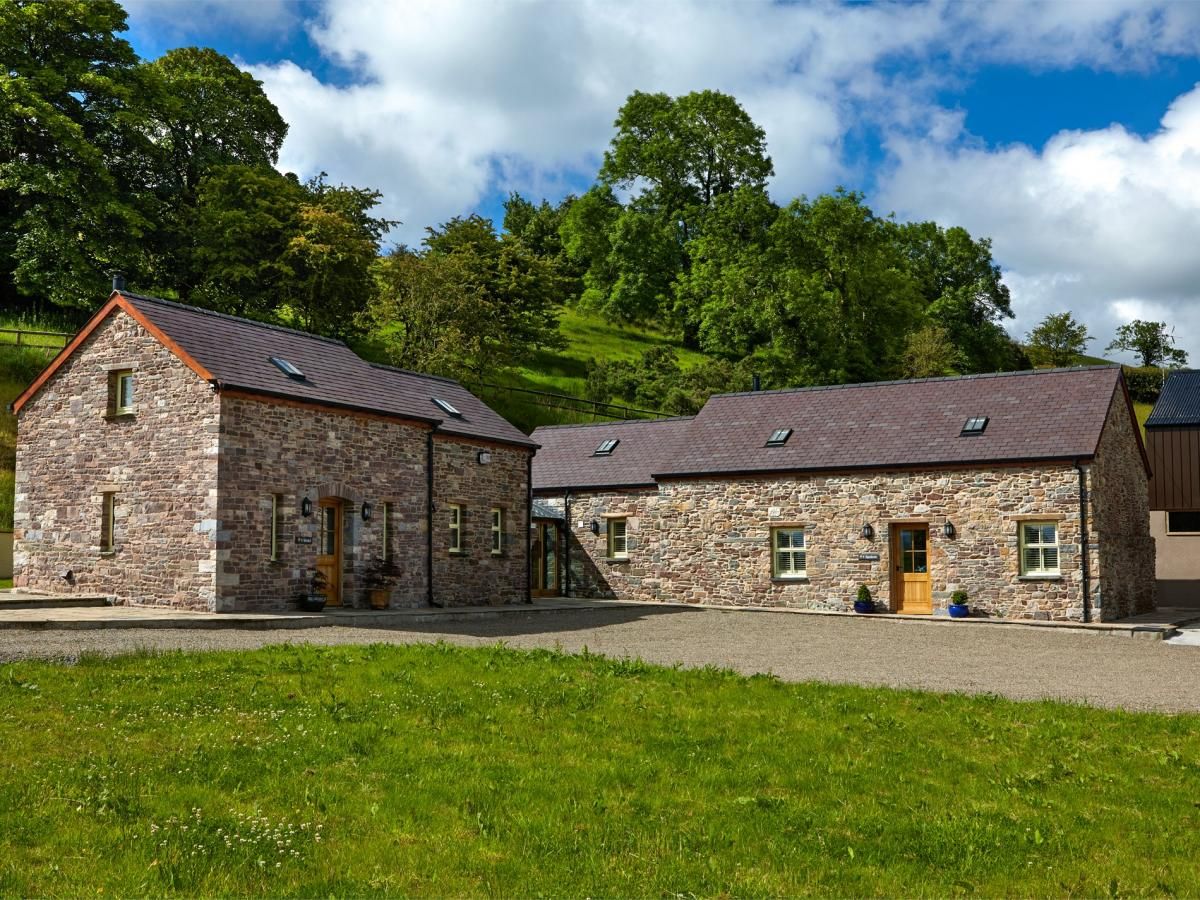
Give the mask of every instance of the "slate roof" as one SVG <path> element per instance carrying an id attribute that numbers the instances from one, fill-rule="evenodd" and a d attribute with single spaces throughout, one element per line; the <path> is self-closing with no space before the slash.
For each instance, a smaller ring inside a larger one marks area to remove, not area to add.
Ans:
<path id="1" fill-rule="evenodd" d="M 533 441 L 454 380 L 367 363 L 342 342 L 289 328 L 257 322 L 147 296 L 121 291 L 120 295 L 213 376 L 221 387 L 350 409 L 393 415 L 438 425 L 437 432 L 534 447 Z M 283 358 L 304 373 L 302 381 L 289 377 L 270 361 L 271 357 Z M 462 413 L 461 418 L 449 416 L 434 403 L 434 397 L 447 400 Z"/>
<path id="2" fill-rule="evenodd" d="M 530 437 L 541 447 L 533 460 L 533 482 L 535 489 L 566 489 L 574 487 L 630 487 L 655 485 L 654 473 L 669 463 L 679 441 L 692 421 L 691 416 L 652 420 L 632 420 L 583 425 L 547 426 L 536 429 Z M 592 456 L 602 441 L 611 439 L 620 441 L 610 456 Z"/>
<path id="3" fill-rule="evenodd" d="M 1088 459 L 1095 454 L 1112 397 L 1121 380 L 1119 365 L 715 395 L 694 418 L 557 429 L 537 429 L 532 437 L 543 445 L 534 463 L 534 489 L 652 483 L 656 478 L 777 472 L 829 471 L 916 466 L 953 466 L 1024 461 Z M 601 436 L 623 437 L 611 457 L 600 459 L 589 457 Z M 989 420 L 981 435 L 960 436 L 967 419 L 982 416 Z M 765 447 L 769 435 L 784 427 L 793 431 L 782 447 Z M 637 437 L 626 452 L 624 429 Z M 621 482 L 609 473 L 627 473 Z"/>
<path id="4" fill-rule="evenodd" d="M 1145 424 L 1147 428 L 1165 426 L 1200 426 L 1200 371 L 1174 371 L 1169 374 L 1159 398 Z"/>

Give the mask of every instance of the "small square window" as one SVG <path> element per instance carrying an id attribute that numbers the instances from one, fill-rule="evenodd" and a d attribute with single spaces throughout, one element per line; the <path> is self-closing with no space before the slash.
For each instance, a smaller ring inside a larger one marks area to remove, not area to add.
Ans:
<path id="1" fill-rule="evenodd" d="M 134 413 L 134 374 L 132 370 L 118 370 L 110 373 L 109 380 L 109 411 L 111 415 L 128 415 Z"/>
<path id="2" fill-rule="evenodd" d="M 982 434 L 985 430 L 989 421 L 988 417 L 972 417 L 967 419 L 962 428 L 959 436 L 972 436 Z"/>
<path id="3" fill-rule="evenodd" d="M 599 444 L 593 453 L 593 456 L 610 456 L 613 452 L 619 443 L 619 439 L 606 439 Z"/>
<path id="4" fill-rule="evenodd" d="M 788 440 L 793 432 L 792 428 L 781 428 L 773 431 L 767 440 L 765 446 L 770 447 L 776 447 L 783 446 Z"/>
<path id="5" fill-rule="evenodd" d="M 607 525 L 607 554 L 610 559 L 628 559 L 627 520 L 624 518 L 609 518 Z"/>
<path id="6" fill-rule="evenodd" d="M 1020 574 L 1024 576 L 1056 576 L 1060 574 L 1059 546 L 1058 542 L 1057 523 L 1049 522 L 1023 522 L 1021 526 L 1021 567 Z"/>
<path id="7" fill-rule="evenodd" d="M 492 516 L 491 534 L 492 538 L 492 544 L 491 551 L 492 555 L 501 555 L 503 551 L 503 544 L 504 514 L 502 508 L 493 508 L 491 512 Z"/>
<path id="8" fill-rule="evenodd" d="M 805 578 L 807 574 L 807 552 L 804 528 L 772 528 L 772 576 L 779 579 Z"/>

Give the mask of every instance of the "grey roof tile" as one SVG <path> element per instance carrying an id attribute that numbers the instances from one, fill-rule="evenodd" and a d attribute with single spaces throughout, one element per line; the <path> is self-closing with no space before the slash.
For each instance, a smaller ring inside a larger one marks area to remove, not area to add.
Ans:
<path id="1" fill-rule="evenodd" d="M 275 325 L 253 321 L 124 291 L 121 295 L 225 387 L 321 404 L 397 416 L 438 425 L 437 432 L 534 447 L 528 437 L 455 381 L 367 363 L 342 342 Z M 272 357 L 285 359 L 305 374 L 302 380 L 291 378 L 271 362 Z M 449 416 L 435 405 L 434 397 L 446 399 L 462 413 L 462 418 Z"/>
<path id="2" fill-rule="evenodd" d="M 1174 371 L 1169 374 L 1158 399 L 1145 424 L 1147 428 L 1167 426 L 1185 426 L 1200 425 L 1200 371 Z"/>

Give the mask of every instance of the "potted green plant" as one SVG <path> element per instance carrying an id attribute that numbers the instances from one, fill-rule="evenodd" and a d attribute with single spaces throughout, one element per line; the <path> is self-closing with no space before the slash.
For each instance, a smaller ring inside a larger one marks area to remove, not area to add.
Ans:
<path id="1" fill-rule="evenodd" d="M 964 590 L 956 590 L 951 594 L 951 598 L 948 610 L 950 617 L 957 618 L 965 618 L 969 616 L 968 595 Z"/>
<path id="2" fill-rule="evenodd" d="M 873 613 L 875 610 L 874 604 L 870 590 L 866 585 L 859 585 L 854 603 L 854 612 L 862 614 Z"/>
<path id="3" fill-rule="evenodd" d="M 369 596 L 370 606 L 374 609 L 385 609 L 389 606 L 391 589 L 400 572 L 392 561 L 376 557 L 363 573 L 363 582 Z"/>
<path id="4" fill-rule="evenodd" d="M 320 569 L 314 569 L 309 579 L 309 590 L 305 593 L 301 593 L 299 597 L 299 605 L 302 610 L 310 612 L 319 612 L 323 610 L 327 601 L 325 591 L 329 586 L 327 577 Z"/>

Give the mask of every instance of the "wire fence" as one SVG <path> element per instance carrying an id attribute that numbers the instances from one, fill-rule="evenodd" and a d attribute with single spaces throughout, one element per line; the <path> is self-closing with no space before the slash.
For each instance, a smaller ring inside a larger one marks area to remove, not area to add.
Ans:
<path id="1" fill-rule="evenodd" d="M 530 389 L 479 381 L 467 381 L 466 386 L 478 394 L 492 394 L 499 393 L 510 399 L 544 408 L 564 410 L 588 416 L 594 419 L 613 419 L 666 418 L 673 414 L 664 411 L 643 409 L 624 405 L 592 400 L 567 394 Z"/>

